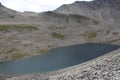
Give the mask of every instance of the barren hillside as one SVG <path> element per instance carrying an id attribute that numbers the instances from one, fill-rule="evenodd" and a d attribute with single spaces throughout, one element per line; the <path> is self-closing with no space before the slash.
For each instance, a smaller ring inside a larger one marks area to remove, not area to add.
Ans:
<path id="1" fill-rule="evenodd" d="M 118 6 L 117 8 L 118 2 L 119 0 L 114 1 L 110 0 L 111 1 L 105 0 L 94 0 L 96 1 L 86 2 L 78 2 L 78 1 L 72 4 L 68 5 L 64 5 L 61 7 L 53 11 L 44 12 L 40 13 L 28 12 L 21 13 L 7 8 L 1 4 L 0 5 L 0 55 L 0 60 L 3 61 L 14 59 L 17 59 L 25 57 L 29 57 L 35 55 L 39 55 L 53 48 L 58 47 L 72 45 L 83 43 L 104 43 L 115 44 L 119 45 L 120 43 L 120 29 L 119 20 L 120 20 L 119 16 L 119 12 L 120 10 Z M 105 6 L 100 6 L 100 5 L 104 5 Z M 115 10 L 114 12 L 111 10 Z"/>
<path id="2" fill-rule="evenodd" d="M 10 9 L 6 7 L 0 3 L 0 62 L 4 62 L 4 61 L 20 59 L 42 54 L 53 48 L 66 46 L 84 43 L 100 43 L 111 44 L 120 45 L 120 0 L 94 0 L 89 2 L 81 1 L 77 1 L 71 4 L 66 4 L 60 7 L 53 11 L 44 12 L 40 13 L 30 12 L 20 12 L 13 10 Z M 117 50 L 100 57 L 84 63 L 79 65 L 74 66 L 69 68 L 53 72 L 43 74 L 39 73 L 34 74 L 20 75 L 14 76 L 10 75 L 6 75 L 0 74 L 0 80 L 120 80 L 120 49 Z"/>

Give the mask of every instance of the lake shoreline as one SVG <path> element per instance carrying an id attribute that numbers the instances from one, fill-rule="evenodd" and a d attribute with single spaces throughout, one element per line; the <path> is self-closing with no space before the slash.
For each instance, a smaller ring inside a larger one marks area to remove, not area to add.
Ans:
<path id="1" fill-rule="evenodd" d="M 24 74 L 41 73 L 47 72 L 51 72 L 59 70 L 76 65 L 80 64 L 93 59 L 99 57 L 117 49 L 120 48 L 120 46 L 118 45 L 101 44 L 95 43 L 87 43 L 85 44 L 80 44 L 71 46 L 56 48 L 51 50 L 44 54 L 40 56 L 35 56 L 30 58 L 22 59 L 11 61 L 4 62 L 0 64 L 0 73 L 8 74 L 13 75 L 20 74 L 18 75 Z"/>
<path id="2" fill-rule="evenodd" d="M 72 79 L 72 78 L 76 80 L 78 78 L 80 79 L 85 78 L 87 80 L 87 78 L 91 76 L 91 78 L 95 78 L 94 77 L 101 79 L 107 79 L 111 80 L 118 79 L 116 80 L 120 79 L 120 74 L 118 74 L 119 70 L 116 69 L 120 68 L 119 66 L 120 60 L 120 49 L 116 50 L 102 56 L 87 62 L 83 63 L 82 64 L 67 68 L 57 71 L 48 73 L 40 73 L 32 74 L 22 75 L 12 76 L 8 76 L 4 75 L 7 77 L 2 80 L 27 80 L 25 79 L 29 80 L 33 79 L 42 80 L 48 79 L 49 80 L 62 80 L 64 79 L 68 80 Z M 115 74 L 112 76 L 110 77 L 108 76 L 114 72 Z M 88 76 L 87 74 L 88 72 L 92 72 L 90 76 L 90 73 Z M 114 65 L 115 70 L 111 68 L 113 67 Z M 103 76 L 104 73 L 107 76 Z M 102 70 L 106 70 L 102 72 L 101 72 Z M 92 73 L 97 73 L 96 75 Z M 109 69 L 110 67 L 110 70 L 107 70 Z M 96 69 L 98 70 L 95 70 Z M 109 72 L 110 71 L 110 74 Z"/>
<path id="3" fill-rule="evenodd" d="M 49 49 L 44 53 L 45 54 L 49 51 L 53 49 L 62 48 L 67 47 L 74 46 L 82 44 L 100 44 L 111 45 L 115 46 L 113 45 L 119 46 L 119 43 L 118 45 L 116 44 L 103 43 L 98 43 L 93 42 L 89 43 L 85 43 L 73 44 L 68 44 L 70 45 L 66 44 L 66 46 L 62 46 L 54 47 L 50 49 Z M 26 56 L 19 59 L 14 59 L 4 60 L 0 60 L 0 63 L 2 63 L 10 61 L 14 61 L 18 60 L 25 59 L 37 56 L 39 56 L 44 55 L 42 54 L 34 54 L 31 56 Z"/>

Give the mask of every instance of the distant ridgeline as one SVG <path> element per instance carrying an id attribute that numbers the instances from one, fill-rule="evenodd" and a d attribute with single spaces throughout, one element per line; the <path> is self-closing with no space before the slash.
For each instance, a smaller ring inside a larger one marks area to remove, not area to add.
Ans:
<path id="1" fill-rule="evenodd" d="M 120 20 L 120 14 L 119 16 L 120 12 L 120 0 L 94 0 L 89 2 L 83 1 L 76 1 L 75 3 L 71 4 L 62 5 L 62 6 L 55 10 L 54 11 L 58 13 L 71 14 L 75 14 L 82 15 L 97 19 L 102 20 L 102 21 L 114 24 L 119 24 Z"/>

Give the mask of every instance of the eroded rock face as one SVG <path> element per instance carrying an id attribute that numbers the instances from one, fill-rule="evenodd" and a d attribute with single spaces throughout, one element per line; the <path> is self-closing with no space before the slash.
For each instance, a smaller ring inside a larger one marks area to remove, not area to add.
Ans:
<path id="1" fill-rule="evenodd" d="M 101 20 L 105 22 L 115 24 L 119 24 L 120 20 L 120 15 L 119 17 L 120 11 L 120 0 L 95 0 L 93 1 L 88 2 L 82 1 L 83 2 L 79 1 L 76 1 L 75 3 L 67 5 L 64 5 L 55 10 L 55 12 L 59 13 L 70 14 L 75 14 L 82 15 L 90 17 Z"/>

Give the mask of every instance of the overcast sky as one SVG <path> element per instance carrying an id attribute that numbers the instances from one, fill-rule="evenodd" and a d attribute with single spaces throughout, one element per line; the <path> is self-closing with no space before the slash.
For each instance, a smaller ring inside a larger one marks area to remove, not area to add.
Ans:
<path id="1" fill-rule="evenodd" d="M 24 11 L 30 11 L 39 12 L 53 10 L 57 8 L 63 4 L 69 4 L 75 2 L 76 0 L 4 0 L 0 0 L 1 3 L 5 6 L 12 9 L 23 12 Z M 83 1 L 91 1 L 89 0 L 82 0 Z M 77 0 L 78 1 L 82 1 L 81 0 Z"/>

